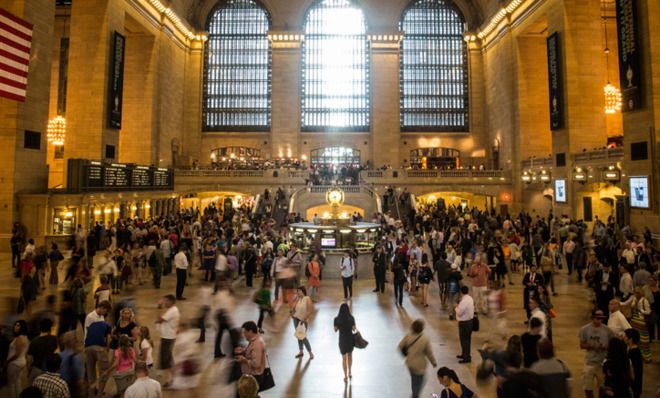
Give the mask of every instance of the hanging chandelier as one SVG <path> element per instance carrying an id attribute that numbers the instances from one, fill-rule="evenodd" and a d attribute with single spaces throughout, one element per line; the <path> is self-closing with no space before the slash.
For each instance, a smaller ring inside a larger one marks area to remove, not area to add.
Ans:
<path id="1" fill-rule="evenodd" d="M 607 83 L 604 87 L 605 103 L 605 114 L 613 114 L 621 110 L 622 106 L 622 96 L 620 90 L 611 84 L 609 77 L 609 60 L 610 50 L 608 44 L 607 21 L 605 17 L 606 5 L 604 1 L 601 1 L 601 16 L 603 25 L 605 44 L 604 50 L 606 61 L 606 65 Z"/>
<path id="2" fill-rule="evenodd" d="M 622 98 L 621 91 L 608 82 L 608 84 L 604 87 L 605 101 L 605 114 L 613 114 L 621 110 L 622 106 Z"/>
<path id="3" fill-rule="evenodd" d="M 61 116 L 57 116 L 49 121 L 47 129 L 47 138 L 49 142 L 56 146 L 63 146 L 66 132 L 66 119 Z"/>

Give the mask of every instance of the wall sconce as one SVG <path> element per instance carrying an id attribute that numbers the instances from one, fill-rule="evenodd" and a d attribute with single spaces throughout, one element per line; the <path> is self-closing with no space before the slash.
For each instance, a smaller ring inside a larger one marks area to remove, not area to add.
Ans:
<path id="1" fill-rule="evenodd" d="M 533 177 L 532 173 L 528 171 L 524 171 L 521 176 L 521 180 L 526 183 L 528 184 L 532 182 Z"/>
<path id="2" fill-rule="evenodd" d="M 602 172 L 602 179 L 607 182 L 613 182 L 611 183 L 619 182 L 621 178 L 621 173 L 619 169 L 615 166 L 614 165 L 610 165 L 607 169 Z"/>
<path id="3" fill-rule="evenodd" d="M 587 181 L 587 177 L 588 177 L 587 173 L 583 168 L 579 167 L 576 167 L 574 171 L 573 176 L 573 180 L 581 183 L 585 183 Z"/>
<path id="4" fill-rule="evenodd" d="M 540 180 L 545 183 L 549 183 L 551 180 L 551 173 L 548 171 L 544 169 L 543 171 L 542 169 L 539 175 Z"/>
<path id="5" fill-rule="evenodd" d="M 111 209 L 109 208 L 105 208 L 104 211 L 105 214 L 109 214 L 111 213 Z"/>

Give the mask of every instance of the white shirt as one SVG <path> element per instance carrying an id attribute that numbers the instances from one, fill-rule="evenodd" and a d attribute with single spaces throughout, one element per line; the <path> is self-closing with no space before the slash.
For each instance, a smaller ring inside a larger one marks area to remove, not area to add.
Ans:
<path id="1" fill-rule="evenodd" d="M 530 319 L 533 318 L 537 318 L 542 321 L 541 334 L 544 338 L 547 337 L 547 323 L 546 314 L 538 307 L 533 310 L 532 310 Z"/>
<path id="2" fill-rule="evenodd" d="M 147 350 L 147 354 L 145 362 L 148 365 L 153 365 L 154 361 L 153 360 L 153 348 L 152 346 L 147 339 L 144 339 L 140 344 L 140 351 L 141 353 Z"/>
<path id="3" fill-rule="evenodd" d="M 455 309 L 457 321 L 468 321 L 474 319 L 474 302 L 472 297 L 468 295 L 462 295 L 461 299 L 459 303 Z"/>
<path id="4" fill-rule="evenodd" d="M 227 257 L 223 254 L 221 253 L 217 256 L 215 264 L 215 270 L 221 272 L 225 272 L 228 268 L 228 262 Z"/>
<path id="5" fill-rule="evenodd" d="M 629 272 L 625 272 L 621 277 L 619 285 L 619 290 L 622 294 L 623 296 L 627 296 L 632 294 L 633 290 L 633 283 L 632 278 Z"/>
<path id="6" fill-rule="evenodd" d="M 188 267 L 188 261 L 186 256 L 184 252 L 180 251 L 175 255 L 174 260 L 175 267 L 178 269 L 182 269 L 186 270 Z"/>
<path id="7" fill-rule="evenodd" d="M 124 398 L 162 398 L 162 391 L 160 383 L 156 380 L 152 379 L 148 377 L 143 377 L 137 378 L 135 382 L 125 390 Z"/>
<path id="8" fill-rule="evenodd" d="M 631 326 L 624 316 L 618 309 L 617 311 L 610 314 L 607 326 L 613 331 L 615 335 L 619 336 L 623 334 L 625 330 L 631 328 Z"/>
<path id="9" fill-rule="evenodd" d="M 88 327 L 92 324 L 96 322 L 101 322 L 105 321 L 105 317 L 100 315 L 95 311 L 97 310 L 94 310 L 88 314 L 85 319 L 84 336 L 86 339 L 87 331 Z"/>
<path id="10" fill-rule="evenodd" d="M 170 239 L 166 239 L 160 242 L 160 249 L 162 250 L 163 254 L 166 259 L 170 257 L 171 253 L 171 242 L 168 240 Z"/>
<path id="11" fill-rule="evenodd" d="M 159 323 L 160 327 L 161 338 L 170 339 L 175 339 L 177 334 L 178 324 L 179 326 L 180 312 L 176 306 L 171 306 L 162 316 L 163 322 Z"/>
<path id="12" fill-rule="evenodd" d="M 344 278 L 348 278 L 353 276 L 354 270 L 354 262 L 352 258 L 348 257 L 342 257 L 340 261 L 341 275 Z"/>

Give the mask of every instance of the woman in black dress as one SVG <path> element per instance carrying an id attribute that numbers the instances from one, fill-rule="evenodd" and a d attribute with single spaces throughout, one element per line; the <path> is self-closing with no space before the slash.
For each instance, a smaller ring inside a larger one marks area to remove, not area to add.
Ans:
<path id="1" fill-rule="evenodd" d="M 343 303 L 340 307 L 338 315 L 334 320 L 334 326 L 335 332 L 339 331 L 339 347 L 342 358 L 342 364 L 344 375 L 344 381 L 347 382 L 349 378 L 352 378 L 351 372 L 352 362 L 352 354 L 354 347 L 354 340 L 353 333 L 356 329 L 354 317 L 351 315 L 350 310 L 347 304 Z"/>

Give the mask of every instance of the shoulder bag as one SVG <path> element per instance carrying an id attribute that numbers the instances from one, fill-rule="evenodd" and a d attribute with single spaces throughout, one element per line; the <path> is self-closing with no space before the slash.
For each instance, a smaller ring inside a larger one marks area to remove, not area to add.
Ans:
<path id="1" fill-rule="evenodd" d="M 266 366 L 262 375 L 261 374 L 258 380 L 259 382 L 259 392 L 269 390 L 275 386 L 274 378 L 269 364 L 268 356 L 265 354 L 266 362 Z"/>
<path id="2" fill-rule="evenodd" d="M 401 354 L 405 357 L 407 357 L 408 353 L 408 350 L 421 338 L 422 334 L 421 334 L 416 338 L 409 344 L 405 345 L 402 347 L 400 349 Z"/>

